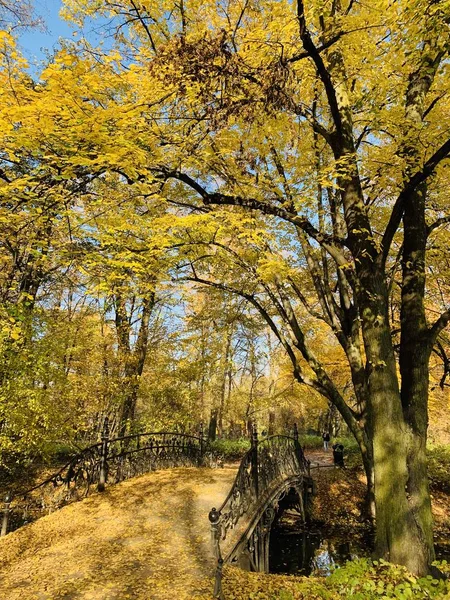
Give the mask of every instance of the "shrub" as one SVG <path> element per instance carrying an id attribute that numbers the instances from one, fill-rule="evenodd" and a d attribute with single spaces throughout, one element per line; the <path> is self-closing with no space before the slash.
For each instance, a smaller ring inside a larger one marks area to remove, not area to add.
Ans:
<path id="1" fill-rule="evenodd" d="M 235 568 L 226 570 L 225 597 L 235 600 L 248 600 L 254 598 L 260 600 L 383 600 L 387 599 L 406 600 L 444 600 L 450 597 L 450 582 L 434 579 L 430 576 L 422 578 L 413 577 L 404 567 L 391 564 L 381 560 L 373 562 L 368 559 L 350 561 L 343 567 L 337 568 L 328 578 L 302 578 L 248 573 Z M 449 567 L 445 562 L 437 564 L 445 572 Z"/>
<path id="2" fill-rule="evenodd" d="M 450 445 L 434 445 L 430 444 L 427 449 L 428 463 L 428 471 L 431 487 L 450 494 Z"/>
<path id="3" fill-rule="evenodd" d="M 213 452 L 223 456 L 224 461 L 231 461 L 240 460 L 245 453 L 250 449 L 250 441 L 245 438 L 235 440 L 223 439 L 218 439 L 210 443 L 209 447 Z"/>

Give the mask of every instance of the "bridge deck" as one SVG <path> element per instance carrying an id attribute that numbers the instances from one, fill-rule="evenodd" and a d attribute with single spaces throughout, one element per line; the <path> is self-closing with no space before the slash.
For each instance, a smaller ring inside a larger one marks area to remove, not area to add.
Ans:
<path id="1" fill-rule="evenodd" d="M 108 488 L 103 494 L 95 494 L 81 502 L 72 504 L 10 534 L 0 540 L 0 597 L 9 600 L 122 600 L 129 598 L 136 600 L 190 600 L 211 598 L 211 578 L 216 562 L 211 552 L 210 527 L 207 516 L 212 506 L 220 506 L 230 489 L 237 471 L 236 466 L 222 469 L 177 468 L 153 472 Z M 306 455 L 311 461 L 311 468 L 332 464 L 332 452 L 310 451 Z"/>
<path id="2" fill-rule="evenodd" d="M 81 502 L 72 504 L 34 523 L 8 535 L 0 540 L 0 598 L 11 600 L 124 600 L 131 597 L 135 600 L 191 600 L 211 597 L 211 577 L 215 562 L 211 553 L 208 513 L 212 506 L 220 504 L 230 489 L 236 473 L 236 468 L 226 467 L 222 469 L 179 468 L 151 473 L 110 487 L 102 494 L 96 494 Z"/>

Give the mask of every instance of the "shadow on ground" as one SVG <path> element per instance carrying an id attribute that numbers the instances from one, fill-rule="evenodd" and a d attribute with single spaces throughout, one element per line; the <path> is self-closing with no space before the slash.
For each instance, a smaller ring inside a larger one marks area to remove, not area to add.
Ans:
<path id="1" fill-rule="evenodd" d="M 234 468 L 212 469 L 178 468 L 148 474 L 111 487 L 103 494 L 94 495 L 81 502 L 70 505 L 15 532 L 0 541 L 0 598 L 7 600 L 123 600 L 129 598 L 135 600 L 191 600 L 211 593 L 211 579 L 214 563 L 210 548 L 210 535 L 208 513 L 212 506 L 220 505 L 230 488 L 236 472 Z"/>

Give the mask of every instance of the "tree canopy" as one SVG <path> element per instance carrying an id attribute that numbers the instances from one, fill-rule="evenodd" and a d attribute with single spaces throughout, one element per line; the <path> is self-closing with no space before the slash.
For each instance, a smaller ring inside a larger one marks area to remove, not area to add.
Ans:
<path id="1" fill-rule="evenodd" d="M 252 391 L 257 378 L 258 332 L 266 331 L 265 347 L 276 346 L 278 367 L 285 371 L 287 360 L 296 380 L 335 406 L 360 446 L 368 482 L 368 510 L 377 521 L 377 553 L 418 573 L 427 573 L 434 556 L 425 449 L 427 436 L 430 360 L 443 362 L 442 388 L 449 368 L 447 326 L 450 320 L 448 242 L 448 158 L 450 149 L 449 50 L 450 2 L 429 0 L 358 2 L 323 1 L 141 2 L 134 0 L 66 0 L 64 15 L 79 25 L 86 18 L 99 18 L 108 42 L 100 47 L 66 41 L 37 77 L 32 78 L 11 34 L 2 32 L 0 121 L 3 141 L 0 162 L 3 242 L 2 246 L 3 376 L 6 382 L 24 363 L 25 349 L 40 339 L 36 329 L 36 299 L 47 311 L 52 302 L 43 299 L 42 291 L 64 285 L 104 307 L 103 316 L 87 317 L 95 327 L 116 328 L 122 430 L 133 421 L 149 344 L 150 322 L 163 299 L 199 289 L 227 318 L 208 307 L 208 317 L 215 325 L 217 362 L 200 376 L 199 397 L 204 398 L 206 379 L 215 377 L 213 409 L 222 413 L 232 394 L 234 339 L 246 339 Z M 202 341 L 206 331 L 200 308 L 193 321 Z M 206 365 L 207 348 L 196 345 Z M 268 393 L 269 406 L 277 395 Z"/>

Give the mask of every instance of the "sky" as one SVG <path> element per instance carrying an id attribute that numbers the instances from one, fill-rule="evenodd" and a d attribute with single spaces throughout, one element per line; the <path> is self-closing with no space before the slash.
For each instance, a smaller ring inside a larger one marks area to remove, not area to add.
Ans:
<path id="1" fill-rule="evenodd" d="M 34 4 L 36 14 L 43 19 L 46 27 L 46 31 L 40 31 L 37 29 L 31 29 L 20 34 L 19 42 L 24 53 L 31 62 L 44 60 L 46 55 L 46 50 L 52 53 L 53 49 L 58 46 L 59 37 L 72 38 L 72 26 L 59 18 L 59 13 L 61 6 L 60 0 L 35 0 Z"/>
<path id="2" fill-rule="evenodd" d="M 49 56 L 59 47 L 59 39 L 64 38 L 74 40 L 80 39 L 80 35 L 76 33 L 76 26 L 63 20 L 59 17 L 59 13 L 62 7 L 62 0 L 34 0 L 33 4 L 35 9 L 35 14 L 44 22 L 44 28 L 30 28 L 29 30 L 21 31 L 17 30 L 19 41 L 20 49 L 29 62 L 31 67 L 31 71 L 38 73 L 40 65 Z M 99 43 L 103 37 L 101 31 L 106 22 L 100 18 L 94 21 L 87 19 L 83 31 L 83 36 L 89 41 L 94 44 Z"/>

